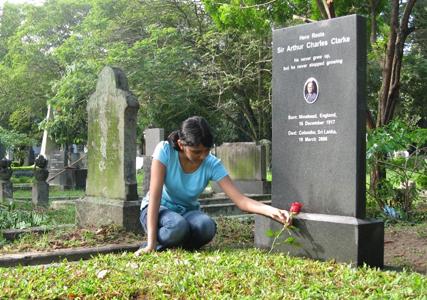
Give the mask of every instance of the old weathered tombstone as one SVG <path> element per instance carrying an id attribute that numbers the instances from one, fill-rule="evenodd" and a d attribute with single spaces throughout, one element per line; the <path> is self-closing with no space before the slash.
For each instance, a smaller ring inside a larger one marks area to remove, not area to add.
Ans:
<path id="1" fill-rule="evenodd" d="M 54 151 L 50 154 L 53 161 L 49 163 L 50 167 L 51 167 L 50 172 L 54 174 L 50 176 L 51 181 L 50 182 L 56 185 L 59 185 L 62 190 L 73 189 L 85 189 L 86 185 L 87 172 L 86 163 L 86 154 L 85 154 L 82 146 L 76 145 L 72 145 L 63 151 Z"/>
<path id="2" fill-rule="evenodd" d="M 241 192 L 249 194 L 261 194 L 270 193 L 270 189 L 269 184 L 266 180 L 266 158 L 265 145 L 261 145 L 251 142 L 241 142 L 237 143 L 225 143 L 220 146 L 215 148 L 215 155 L 220 158 L 234 182 Z M 216 193 L 222 191 L 216 183 L 211 183 L 212 187 Z"/>
<path id="3" fill-rule="evenodd" d="M 43 155 L 48 161 L 48 163 L 51 159 L 51 156 L 54 151 L 58 148 L 54 141 L 51 139 L 48 133 L 47 129 L 44 129 L 43 134 L 42 143 L 40 151 L 40 155 Z M 48 105 L 47 114 L 45 120 L 48 121 L 52 119 L 53 119 L 53 113 L 52 109 L 50 105 Z"/>
<path id="4" fill-rule="evenodd" d="M 149 190 L 150 178 L 151 172 L 152 156 L 151 156 L 154 152 L 155 148 L 157 144 L 165 139 L 164 128 L 149 128 L 144 131 L 144 140 L 145 144 L 144 147 L 145 151 L 143 157 L 142 155 L 143 161 L 143 166 L 144 178 L 142 184 L 142 196 L 145 196 Z"/>
<path id="5" fill-rule="evenodd" d="M 144 156 L 144 160 L 143 167 L 144 176 L 142 184 L 142 195 L 143 197 L 148 193 L 150 184 L 151 170 L 152 160 L 152 156 Z"/>
<path id="6" fill-rule="evenodd" d="M 13 200 L 13 185 L 10 179 L 12 175 L 13 171 L 12 172 L 11 165 L 12 161 L 7 159 L 1 159 L 0 162 L 0 202 L 6 202 L 11 203 Z"/>
<path id="7" fill-rule="evenodd" d="M 48 182 L 52 185 L 54 185 L 62 187 L 62 175 L 67 164 L 66 165 L 67 157 L 66 153 L 67 152 L 62 149 L 57 148 L 49 152 L 48 167 L 48 168 L 50 175 Z"/>
<path id="8" fill-rule="evenodd" d="M 76 202 L 78 226 L 97 226 L 114 223 L 132 231 L 139 231 L 139 204 L 137 190 L 135 161 L 136 145 L 136 121 L 139 105 L 135 96 L 129 91 L 126 77 L 120 69 L 109 67 L 105 67 L 100 73 L 95 93 L 90 97 L 87 107 L 88 115 L 88 173 L 86 185 L 86 197 Z"/>
<path id="9" fill-rule="evenodd" d="M 49 204 L 49 185 L 46 181 L 49 175 L 49 171 L 47 169 L 48 162 L 43 155 L 39 155 L 35 160 L 34 173 L 34 179 L 32 187 L 32 202 L 34 206 L 42 206 L 47 207 Z"/>
<path id="10" fill-rule="evenodd" d="M 163 128 L 149 128 L 144 130 L 145 149 L 145 153 L 143 153 L 147 156 L 151 156 L 154 152 L 155 148 L 159 142 L 163 141 L 165 136 Z"/>
<path id="11" fill-rule="evenodd" d="M 267 171 L 271 171 L 271 147 L 272 149 L 271 141 L 267 139 L 263 139 L 259 141 L 260 146 L 261 145 L 264 145 L 265 149 L 265 153 L 266 169 Z"/>
<path id="12" fill-rule="evenodd" d="M 73 189 L 80 189 L 84 190 L 86 186 L 87 173 L 87 169 L 82 169 L 70 167 L 67 167 L 59 177 L 59 183 L 61 187 L 62 190 Z"/>
<path id="13" fill-rule="evenodd" d="M 293 221 L 300 231 L 293 233 L 302 247 L 297 247 L 284 243 L 278 244 L 275 249 L 295 255 L 324 260 L 333 259 L 340 262 L 347 262 L 359 265 L 365 264 L 381 267 L 383 263 L 384 241 L 384 231 L 383 222 L 377 220 L 365 219 L 365 126 L 366 104 L 366 36 L 365 23 L 362 17 L 354 15 L 273 31 L 273 160 L 272 206 L 288 209 L 291 202 L 298 201 L 304 203 L 303 212 Z M 279 231 L 282 225 L 267 218 L 256 217 L 256 244 L 261 247 L 270 247 L 273 239 L 265 235 L 267 230 Z M 283 239 L 289 237 L 285 232 Z"/>

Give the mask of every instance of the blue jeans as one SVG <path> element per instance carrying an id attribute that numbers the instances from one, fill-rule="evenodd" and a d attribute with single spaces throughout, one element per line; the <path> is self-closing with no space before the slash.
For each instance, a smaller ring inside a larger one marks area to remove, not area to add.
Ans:
<path id="1" fill-rule="evenodd" d="M 198 210 L 189 211 L 181 215 L 163 206 L 160 205 L 158 221 L 158 229 L 157 240 L 159 244 L 165 248 L 178 247 L 190 250 L 198 249 L 212 240 L 216 232 L 216 223 L 209 216 Z M 148 206 L 142 210 L 140 216 L 140 221 L 145 232 L 147 233 L 147 218 Z"/>

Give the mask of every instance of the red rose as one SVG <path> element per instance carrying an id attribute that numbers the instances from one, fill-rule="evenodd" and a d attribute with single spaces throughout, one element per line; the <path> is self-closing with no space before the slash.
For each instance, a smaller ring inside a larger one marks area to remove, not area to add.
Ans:
<path id="1" fill-rule="evenodd" d="M 304 204 L 302 204 L 298 202 L 295 202 L 291 203 L 291 206 L 289 211 L 294 214 L 296 214 L 300 213 L 301 209 L 303 205 Z"/>
<path id="2" fill-rule="evenodd" d="M 285 241 L 285 242 L 290 244 L 291 245 L 298 246 L 299 244 L 296 240 L 296 238 L 291 236 L 293 231 L 296 228 L 290 224 L 292 224 L 292 220 L 294 216 L 300 213 L 301 209 L 303 206 L 303 204 L 299 202 L 292 202 L 289 211 L 290 213 L 288 222 L 284 224 L 282 229 L 278 232 L 273 232 L 274 237 L 269 254 L 274 248 L 274 246 L 277 241 L 278 238 L 280 237 L 284 230 L 288 230 L 289 236 Z"/>

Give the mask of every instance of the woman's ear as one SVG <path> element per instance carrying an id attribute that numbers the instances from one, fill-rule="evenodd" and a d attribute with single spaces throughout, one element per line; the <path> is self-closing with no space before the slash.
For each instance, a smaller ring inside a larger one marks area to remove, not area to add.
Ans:
<path id="1" fill-rule="evenodd" d="M 181 140 L 179 138 L 177 141 L 178 146 L 181 151 L 183 150 L 183 144 Z"/>

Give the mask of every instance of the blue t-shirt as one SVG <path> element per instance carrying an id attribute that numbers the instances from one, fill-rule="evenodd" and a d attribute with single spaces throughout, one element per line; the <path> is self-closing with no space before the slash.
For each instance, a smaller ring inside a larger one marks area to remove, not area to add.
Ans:
<path id="1" fill-rule="evenodd" d="M 165 206 L 170 209 L 178 213 L 183 214 L 188 211 L 199 209 L 200 205 L 198 198 L 205 188 L 210 180 L 219 181 L 229 174 L 219 159 L 209 153 L 196 170 L 190 173 L 185 173 L 182 168 L 179 159 L 178 151 L 173 148 L 166 140 L 158 144 L 155 149 L 153 155 L 153 159 L 160 161 L 166 168 L 166 173 L 162 190 L 161 205 Z M 141 209 L 143 209 L 148 205 L 149 195 L 147 194 L 144 198 L 141 204 Z"/>

